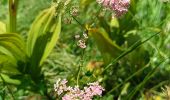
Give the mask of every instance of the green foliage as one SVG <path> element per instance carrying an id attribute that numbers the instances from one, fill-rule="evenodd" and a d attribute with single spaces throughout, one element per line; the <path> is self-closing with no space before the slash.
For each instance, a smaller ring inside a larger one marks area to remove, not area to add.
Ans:
<path id="1" fill-rule="evenodd" d="M 15 63 L 16 66 L 17 61 L 24 61 L 24 60 L 26 56 L 25 47 L 24 42 L 21 36 L 17 34 L 13 33 L 8 33 L 3 34 L 0 34 L 0 38 L 1 50 L 0 48 L 1 55 L 3 55 L 9 58 L 9 61 L 6 62 L 10 62 Z"/>
<path id="2" fill-rule="evenodd" d="M 35 98 L 38 96 L 41 98 L 47 97 L 49 99 L 56 99 L 56 95 L 50 94 L 54 91 L 52 87 L 57 78 L 67 78 L 70 85 L 74 85 L 78 82 L 81 89 L 83 85 L 97 80 L 105 87 L 105 92 L 101 98 L 95 96 L 94 100 L 134 100 L 151 98 L 151 99 L 156 100 L 160 98 L 164 100 L 165 96 L 162 95 L 162 87 L 169 84 L 170 74 L 169 60 L 170 54 L 170 16 L 169 12 L 170 8 L 169 2 L 161 2 L 161 0 L 131 0 L 131 4 L 128 13 L 118 18 L 112 18 L 111 14 L 114 13 L 98 5 L 95 0 L 71 0 L 71 5 L 64 6 L 63 2 L 59 6 L 47 8 L 50 4 L 51 0 L 36 0 L 20 1 L 18 6 L 17 33 L 7 33 L 6 26 L 7 15 L 5 11 L 7 10 L 7 0 L 2 0 L 2 9 L 0 17 L 2 21 L 0 24 L 0 81 L 3 85 L 0 95 L 4 98 L 10 98 L 14 93 L 14 98 L 21 97 L 25 95 L 29 98 Z M 89 38 L 86 41 L 87 48 L 82 50 L 77 47 L 77 40 L 73 38 L 75 34 L 80 34 L 81 38 L 83 35 L 80 33 L 87 33 Z M 75 9 L 75 13 L 79 14 L 75 16 L 71 15 L 73 8 L 79 8 L 77 13 Z M 12 95 L 6 96 L 6 92 L 11 90 L 6 89 L 6 87 L 11 87 Z M 36 93 L 43 96 L 33 95 Z"/>
<path id="3" fill-rule="evenodd" d="M 118 57 L 122 52 L 123 50 L 114 42 L 110 39 L 108 35 L 105 31 L 104 29 L 100 28 L 96 29 L 88 29 L 89 33 L 88 34 L 95 39 L 96 43 L 97 43 L 98 47 L 104 58 L 105 63 L 109 63 L 111 59 Z"/>
<path id="4" fill-rule="evenodd" d="M 3 33 L 7 32 L 6 31 L 6 25 L 2 22 L 0 22 L 0 34 Z"/>
<path id="5" fill-rule="evenodd" d="M 59 37 L 59 34 L 61 30 L 61 14 L 58 14 L 55 19 L 54 17 L 56 12 L 55 11 L 55 7 L 51 7 L 51 8 L 44 11 L 37 17 L 32 26 L 29 33 L 27 44 L 28 55 L 30 58 L 30 68 L 32 71 L 31 73 L 34 78 L 37 75 L 35 74 L 39 74 L 38 77 L 40 74 L 39 65 L 40 67 L 44 61 L 51 51 L 55 45 Z"/>
<path id="6" fill-rule="evenodd" d="M 32 82 L 26 85 L 24 81 L 24 80 L 31 81 L 36 82 L 40 82 L 42 79 L 41 66 L 55 45 L 58 40 L 61 29 L 61 16 L 62 16 L 59 12 L 57 16 L 56 14 L 56 10 L 55 6 L 51 6 L 50 8 L 44 10 L 35 20 L 30 30 L 28 37 L 27 43 L 25 43 L 24 38 L 20 35 L 16 33 L 4 33 L 0 34 L 0 54 L 3 59 L 1 60 L 0 61 L 1 66 L 0 67 L 1 68 L 0 72 L 1 78 L 1 82 L 3 82 L 17 85 L 21 85 L 25 84 L 25 86 L 29 85 L 33 85 Z M 44 83 L 40 83 L 40 87 L 44 86 Z M 4 27 L 2 27 L 2 32 L 5 32 Z M 47 90 L 42 89 L 43 92 Z M 37 85 L 33 84 L 38 87 L 38 83 Z M 3 23 L 0 25 L 3 26 Z M 36 89 L 33 90 L 37 91 Z M 14 78 L 9 78 L 12 77 Z"/>

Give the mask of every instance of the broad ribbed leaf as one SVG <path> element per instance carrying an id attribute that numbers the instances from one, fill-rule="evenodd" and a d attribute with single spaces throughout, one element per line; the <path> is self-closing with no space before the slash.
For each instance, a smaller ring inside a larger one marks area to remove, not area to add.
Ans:
<path id="1" fill-rule="evenodd" d="M 56 44 L 57 40 L 58 42 L 59 35 L 61 31 L 61 15 L 59 15 L 57 20 L 56 23 L 55 29 L 53 35 L 52 33 L 51 39 L 47 42 L 47 46 L 46 47 L 43 55 L 41 60 L 40 65 L 42 64 L 42 63 L 46 58 L 52 50 Z"/>
<path id="2" fill-rule="evenodd" d="M 12 53 L 8 50 L 2 46 L 0 46 L 0 53 L 1 57 L 3 56 L 7 56 L 5 57 L 11 60 L 16 62 L 16 60 Z M 1 62 L 3 60 L 5 60 L 3 59 L 1 60 L 0 61 Z"/>
<path id="3" fill-rule="evenodd" d="M 43 62 L 49 54 L 55 45 L 59 37 L 59 36 L 61 29 L 61 16 L 59 13 L 56 19 L 55 16 L 55 12 L 54 7 L 49 8 L 51 9 L 47 9 L 40 13 L 35 20 L 30 30 L 28 37 L 27 46 L 28 54 L 31 58 L 31 59 L 37 59 L 39 64 L 41 62 Z M 35 57 L 37 58 L 32 58 L 34 55 L 35 54 Z M 39 52 L 37 53 L 34 52 Z"/>
<path id="4" fill-rule="evenodd" d="M 52 33 L 49 33 L 38 37 L 38 39 L 36 41 L 35 46 L 33 50 L 33 52 L 30 58 L 30 69 L 27 70 L 31 70 L 29 72 L 29 74 L 34 75 L 32 77 L 36 78 L 39 77 L 41 69 L 40 66 L 40 62 L 42 57 L 44 53 L 45 47 L 46 49 L 46 44 L 52 35 Z"/>
<path id="5" fill-rule="evenodd" d="M 43 62 L 47 57 L 56 44 L 57 40 L 58 40 L 61 29 L 61 16 L 59 13 L 56 17 L 55 8 L 56 7 L 51 7 L 47 12 L 43 12 L 38 15 L 43 17 L 37 17 L 37 18 L 34 22 L 31 29 L 30 30 L 27 43 L 27 48 L 29 57 L 30 57 L 29 67 L 29 70 L 32 70 L 27 73 L 30 73 L 34 79 L 40 75 L 41 68 L 40 67 Z"/>
<path id="6" fill-rule="evenodd" d="M 0 58 L 1 56 L 0 63 L 0 73 L 11 75 L 15 75 L 22 74 L 18 71 L 17 67 L 17 63 L 16 59 L 12 58 L 10 58 L 12 57 L 4 54 L 2 54 L 0 52 Z"/>
<path id="7" fill-rule="evenodd" d="M 25 46 L 24 41 L 23 41 L 21 36 L 16 33 L 6 33 L 4 34 L 0 34 L 0 58 L 1 56 L 0 63 L 0 73 L 4 73 L 9 75 L 13 75 L 20 74 L 20 72 L 18 70 L 18 63 L 21 62 L 25 62 L 26 58 Z"/>
<path id="8" fill-rule="evenodd" d="M 32 56 L 30 55 L 32 54 L 35 43 L 39 35 L 40 35 L 44 32 L 42 32 L 44 27 L 45 27 L 46 22 L 44 20 L 48 18 L 49 16 L 50 15 L 46 14 L 48 10 L 49 9 L 42 11 L 36 18 L 32 25 L 30 30 L 28 34 L 27 46 L 27 50 L 28 56 Z"/>
<path id="9" fill-rule="evenodd" d="M 17 60 L 15 61 L 20 60 L 22 61 L 25 60 L 26 55 L 25 50 L 25 46 L 24 41 L 23 41 L 21 36 L 17 34 L 13 33 L 7 33 L 5 34 L 0 34 L 0 51 L 1 53 L 15 59 Z"/>

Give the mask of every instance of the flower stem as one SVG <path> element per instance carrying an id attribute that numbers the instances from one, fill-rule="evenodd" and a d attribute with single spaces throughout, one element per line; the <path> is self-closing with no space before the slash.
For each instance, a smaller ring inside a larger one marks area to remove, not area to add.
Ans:
<path id="1" fill-rule="evenodd" d="M 86 30 L 83 24 L 80 23 L 75 17 L 71 15 L 74 20 L 79 24 L 77 25 L 81 25 L 79 26 L 84 30 Z"/>
<path id="2" fill-rule="evenodd" d="M 84 53 L 85 50 L 83 49 L 81 57 L 79 66 L 77 74 L 77 86 L 79 86 L 80 73 L 83 66 Z"/>

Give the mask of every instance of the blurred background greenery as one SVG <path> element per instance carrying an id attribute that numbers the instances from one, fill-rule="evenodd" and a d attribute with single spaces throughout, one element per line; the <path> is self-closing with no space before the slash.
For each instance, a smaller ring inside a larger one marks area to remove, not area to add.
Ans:
<path id="1" fill-rule="evenodd" d="M 73 0 L 73 7 L 77 7 L 79 11 L 78 16 L 75 16 L 76 20 L 69 15 L 69 9 L 63 18 L 62 32 L 60 36 L 60 39 L 55 48 L 44 64 L 43 71 L 45 76 L 45 80 L 48 84 L 48 90 L 53 93 L 53 85 L 58 78 L 67 78 L 72 86 L 77 82 L 75 78 L 81 58 L 81 53 L 84 51 L 83 68 L 80 75 L 80 83 L 83 84 L 99 80 L 105 88 L 106 90 L 101 98 L 94 98 L 97 100 L 142 100 L 168 100 L 168 94 L 170 91 L 168 87 L 170 80 L 170 12 L 170 2 L 163 2 L 160 0 L 131 0 L 131 5 L 127 14 L 118 19 L 111 17 L 111 12 L 102 8 L 93 0 Z M 51 0 L 20 0 L 18 10 L 18 24 L 17 31 L 25 37 L 29 29 L 31 24 L 39 12 L 51 5 Z M 9 84 L 8 87 L 0 86 L 0 100 L 5 93 L 5 97 L 7 100 L 11 100 L 10 92 L 7 88 L 10 87 L 12 93 L 17 100 L 21 100 L 25 98 L 29 100 L 33 100 L 38 97 L 42 100 L 43 96 L 40 91 L 35 94 L 33 91 L 22 89 L 18 89 L 13 85 Z M 93 27 L 102 27 L 105 31 L 105 33 L 100 33 L 93 35 L 89 35 L 87 49 L 83 50 L 77 46 L 77 42 L 74 37 L 77 34 L 81 34 L 85 31 L 76 21 L 77 19 L 83 26 L 90 25 Z M 8 9 L 7 0 L 0 0 L 0 20 L 7 23 L 8 13 Z M 110 40 L 114 41 L 114 44 L 109 44 L 107 39 L 103 37 L 107 34 Z M 153 35 L 155 36 L 142 44 L 142 42 L 152 36 Z M 115 44 L 116 45 L 123 50 L 115 50 Z M 106 66 L 111 63 L 107 70 L 105 70 Z M 154 34 L 159 32 L 158 36 Z M 100 38 L 98 34 L 102 34 Z M 129 54 L 128 50 L 132 50 Z M 122 57 L 119 56 L 125 53 Z"/>

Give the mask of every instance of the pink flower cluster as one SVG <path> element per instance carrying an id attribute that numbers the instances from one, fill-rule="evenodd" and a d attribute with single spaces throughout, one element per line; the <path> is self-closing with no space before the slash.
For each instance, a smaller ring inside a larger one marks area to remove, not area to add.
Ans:
<path id="1" fill-rule="evenodd" d="M 59 79 L 54 85 L 54 89 L 57 93 L 59 97 L 61 94 L 65 94 L 64 95 L 62 98 L 62 100 L 93 100 L 91 99 L 95 96 L 101 96 L 103 91 L 104 91 L 104 88 L 101 86 L 100 86 L 98 82 L 90 83 L 86 85 L 88 86 L 83 88 L 85 89 L 81 90 L 78 86 L 73 87 L 69 86 L 66 85 L 67 81 L 66 79 L 63 80 Z"/>
<path id="2" fill-rule="evenodd" d="M 130 0 L 97 0 L 97 2 L 103 6 L 112 10 L 115 11 L 115 16 L 116 16 L 118 17 L 122 15 L 128 11 L 128 8 L 130 4 Z"/>

